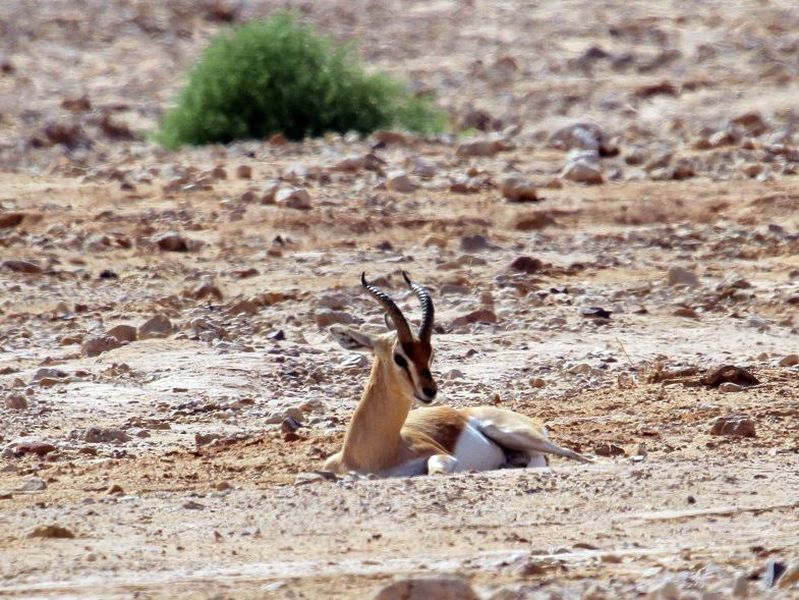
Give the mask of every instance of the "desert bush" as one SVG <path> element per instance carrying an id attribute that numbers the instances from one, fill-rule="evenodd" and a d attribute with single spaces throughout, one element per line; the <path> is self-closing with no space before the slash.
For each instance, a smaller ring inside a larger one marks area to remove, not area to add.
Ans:
<path id="1" fill-rule="evenodd" d="M 338 47 L 309 26 L 301 25 L 289 13 L 279 13 L 268 20 L 253 22 L 222 32 L 211 42 L 189 74 L 188 83 L 177 98 L 177 105 L 165 114 L 155 138 L 165 146 L 174 148 L 184 144 L 225 143 L 239 139 L 261 139 L 279 132 L 291 139 L 318 136 L 329 131 L 367 133 L 379 128 L 398 127 L 424 133 L 440 131 L 444 122 L 443 115 L 428 98 L 414 96 L 404 84 L 384 74 L 369 74 L 360 67 L 348 47 Z"/>

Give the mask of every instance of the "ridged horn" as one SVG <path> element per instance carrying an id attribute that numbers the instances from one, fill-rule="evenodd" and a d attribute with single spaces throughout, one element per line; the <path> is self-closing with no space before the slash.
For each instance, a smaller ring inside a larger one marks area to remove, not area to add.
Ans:
<path id="1" fill-rule="evenodd" d="M 364 272 L 361 278 L 362 286 L 378 301 L 392 321 L 397 332 L 400 342 L 413 342 L 412 332 L 408 323 L 401 311 L 390 297 L 384 292 L 367 281 Z"/>
<path id="2" fill-rule="evenodd" d="M 407 273 L 402 270 L 402 274 L 408 286 L 415 294 L 420 302 L 422 310 L 422 321 L 419 332 L 419 339 L 430 343 L 434 319 L 434 308 L 432 299 L 426 289 L 420 285 L 411 281 Z"/>

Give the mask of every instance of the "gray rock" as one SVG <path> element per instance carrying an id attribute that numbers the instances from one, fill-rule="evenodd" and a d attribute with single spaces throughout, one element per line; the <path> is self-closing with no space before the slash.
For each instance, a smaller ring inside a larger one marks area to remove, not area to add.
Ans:
<path id="1" fill-rule="evenodd" d="M 79 438 L 88 443 L 123 443 L 128 441 L 132 438 L 124 431 L 116 428 L 106 428 L 90 427 L 80 433 Z"/>
<path id="2" fill-rule="evenodd" d="M 46 490 L 47 486 L 46 482 L 42 479 L 34 476 L 25 481 L 19 489 L 21 491 L 41 491 Z"/>

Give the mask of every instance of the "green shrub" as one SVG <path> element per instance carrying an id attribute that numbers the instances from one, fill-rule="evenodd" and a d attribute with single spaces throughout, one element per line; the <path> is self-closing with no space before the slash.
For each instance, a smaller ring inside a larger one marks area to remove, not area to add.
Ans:
<path id="1" fill-rule="evenodd" d="M 177 105 L 164 116 L 156 139 L 165 146 L 174 148 L 184 144 L 225 143 L 239 139 L 263 139 L 279 131 L 291 139 L 318 136 L 328 131 L 368 133 L 376 129 L 396 126 L 423 133 L 441 131 L 444 123 L 443 114 L 426 98 L 416 97 L 401 83 L 383 74 L 368 74 L 359 67 L 348 48 L 335 47 L 330 40 L 317 34 L 311 27 L 298 25 L 290 14 L 280 13 L 266 21 L 254 22 L 220 33 L 205 51 L 189 75 L 188 83 L 179 96 Z"/>

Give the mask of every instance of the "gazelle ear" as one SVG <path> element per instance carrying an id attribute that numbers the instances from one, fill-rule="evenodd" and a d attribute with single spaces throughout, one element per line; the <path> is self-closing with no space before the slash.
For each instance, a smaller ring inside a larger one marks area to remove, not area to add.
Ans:
<path id="1" fill-rule="evenodd" d="M 363 332 L 351 328 L 338 325 L 333 325 L 329 330 L 333 338 L 346 350 L 359 351 L 371 351 L 374 346 L 374 340 L 372 336 Z"/>

